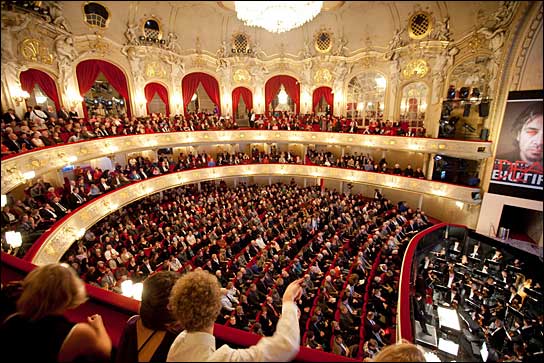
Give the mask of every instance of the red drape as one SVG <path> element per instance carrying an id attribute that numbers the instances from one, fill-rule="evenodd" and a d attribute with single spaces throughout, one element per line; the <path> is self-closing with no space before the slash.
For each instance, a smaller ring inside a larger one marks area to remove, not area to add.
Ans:
<path id="1" fill-rule="evenodd" d="M 219 84 L 215 78 L 205 73 L 200 72 L 196 72 L 187 75 L 183 78 L 182 83 L 182 93 L 185 113 L 187 113 L 187 107 L 190 102 L 192 97 L 196 91 L 199 83 L 202 83 L 204 89 L 214 104 L 217 106 L 219 114 L 221 114 L 221 108 L 220 97 Z"/>
<path id="2" fill-rule="evenodd" d="M 126 78 L 123 72 L 116 66 L 108 62 L 100 60 L 91 59 L 82 62 L 77 65 L 76 70 L 80 94 L 83 97 L 91 88 L 101 71 L 113 88 L 124 98 L 128 117 L 131 117 L 130 103 L 128 87 Z M 88 118 L 88 112 L 84 101 L 83 106 L 85 117 Z"/>
<path id="3" fill-rule="evenodd" d="M 54 102 L 56 110 L 58 111 L 61 109 L 60 102 L 55 81 L 54 82 L 53 78 L 46 73 L 42 71 L 35 69 L 29 69 L 20 73 L 21 88 L 31 94 L 33 90 L 36 83 L 44 93 L 48 97 Z"/>
<path id="4" fill-rule="evenodd" d="M 313 95 L 313 104 L 312 111 L 315 112 L 315 110 L 318 104 L 322 97 L 325 97 L 325 100 L 330 107 L 331 115 L 333 115 L 334 95 L 331 88 L 327 87 L 323 86 L 325 87 L 320 87 L 314 90 Z"/>
<path id="5" fill-rule="evenodd" d="M 253 106 L 252 94 L 250 90 L 244 87 L 238 87 L 233 90 L 232 94 L 233 116 L 234 119 L 237 114 L 237 111 L 240 98 L 241 96 L 246 106 L 246 110 L 250 110 L 254 107 Z"/>
<path id="6" fill-rule="evenodd" d="M 144 90 L 146 101 L 147 101 L 146 106 L 147 113 L 149 114 L 149 105 L 155 95 L 157 93 L 165 105 L 166 111 L 166 116 L 170 115 L 169 102 L 167 89 L 163 85 L 156 83 L 149 83 L 145 86 Z"/>
<path id="7" fill-rule="evenodd" d="M 293 77 L 285 75 L 278 75 L 268 80 L 265 85 L 265 109 L 268 115 L 269 111 L 269 106 L 274 97 L 276 96 L 279 91 L 282 84 L 283 84 L 287 93 L 292 100 L 295 104 L 295 113 L 300 113 L 300 85 L 297 80 Z"/>

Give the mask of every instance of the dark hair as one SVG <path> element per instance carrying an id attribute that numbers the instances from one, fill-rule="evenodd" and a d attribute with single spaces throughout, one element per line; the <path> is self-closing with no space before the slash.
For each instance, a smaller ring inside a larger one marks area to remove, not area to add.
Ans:
<path id="1" fill-rule="evenodd" d="M 531 102 L 518 116 L 513 123 L 511 129 L 513 136 L 514 144 L 518 147 L 518 143 L 516 139 L 518 134 L 526 123 L 531 120 L 537 115 L 542 113 L 542 102 Z"/>
<path id="2" fill-rule="evenodd" d="M 140 309 L 140 316 L 145 327 L 155 330 L 165 330 L 167 324 L 175 322 L 175 319 L 168 308 L 168 303 L 171 290 L 179 277 L 177 273 L 170 271 L 161 271 L 148 277 L 143 284 L 142 299 Z"/>

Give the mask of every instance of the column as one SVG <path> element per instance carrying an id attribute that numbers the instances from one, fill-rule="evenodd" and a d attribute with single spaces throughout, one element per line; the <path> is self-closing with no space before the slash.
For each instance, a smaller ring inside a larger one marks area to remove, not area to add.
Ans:
<path id="1" fill-rule="evenodd" d="M 434 168 L 434 157 L 437 155 L 433 153 L 430 154 L 430 158 L 427 162 L 427 165 L 425 175 L 427 180 L 432 180 L 432 176 Z"/>
<path id="2" fill-rule="evenodd" d="M 233 181 L 234 188 L 238 187 L 237 186 L 238 178 L 234 178 Z"/>
<path id="3" fill-rule="evenodd" d="M 303 180 L 303 185 L 305 189 L 307 186 L 307 180 L 305 177 Z"/>
<path id="4" fill-rule="evenodd" d="M 341 146 L 341 157 L 343 158 L 345 154 L 345 147 L 343 146 Z"/>
<path id="5" fill-rule="evenodd" d="M 301 159 L 302 157 L 302 164 L 306 164 L 306 158 L 307 150 L 308 146 L 305 144 L 303 144 L 302 147 L 302 152 L 303 150 L 302 154 Z M 305 187 L 306 185 L 306 179 L 304 179 L 305 183 Z"/>
<path id="6" fill-rule="evenodd" d="M 420 194 L 419 197 L 418 203 L 418 207 L 421 211 L 422 207 L 423 199 L 423 194 Z"/>

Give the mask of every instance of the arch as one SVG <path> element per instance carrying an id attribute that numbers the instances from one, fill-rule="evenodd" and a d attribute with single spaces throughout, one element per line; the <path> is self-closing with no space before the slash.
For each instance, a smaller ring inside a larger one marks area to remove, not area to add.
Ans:
<path id="1" fill-rule="evenodd" d="M 216 78 L 206 73 L 200 72 L 194 72 L 186 75 L 182 80 L 182 89 L 183 105 L 184 111 L 187 115 L 187 108 L 190 102 L 193 95 L 197 89 L 199 84 L 201 83 L 207 94 L 217 107 L 219 115 L 221 114 L 221 108 L 219 84 Z"/>
<path id="2" fill-rule="evenodd" d="M 232 92 L 232 101 L 233 119 L 237 113 L 238 105 L 241 96 L 246 106 L 247 109 L 250 110 L 253 108 L 253 97 L 252 93 L 248 88 L 244 87 L 236 87 Z"/>
<path id="3" fill-rule="evenodd" d="M 113 63 L 107 61 L 95 59 L 90 59 L 80 62 L 76 67 L 76 74 L 81 98 L 89 91 L 96 80 L 101 71 L 112 86 L 125 100 L 127 115 L 130 119 L 131 115 L 130 102 L 130 95 L 128 87 L 127 77 L 122 69 Z M 88 119 L 88 111 L 84 100 L 83 103 L 84 116 Z"/>
<path id="4" fill-rule="evenodd" d="M 285 87 L 285 90 L 294 102 L 296 106 L 295 113 L 300 113 L 300 85 L 299 81 L 295 78 L 291 76 L 287 75 L 278 75 L 270 78 L 265 84 L 265 111 L 268 115 L 269 111 L 269 105 L 280 89 L 282 83 Z"/>
<path id="5" fill-rule="evenodd" d="M 52 76 L 45 72 L 37 69 L 32 68 L 27 70 L 20 73 L 20 77 L 21 87 L 25 92 L 31 93 L 35 86 L 37 84 L 47 96 L 54 102 L 57 112 L 60 111 L 61 107 L 56 83 Z"/>
<path id="6" fill-rule="evenodd" d="M 318 88 L 317 88 L 313 91 L 312 98 L 312 112 L 315 112 L 315 108 L 319 103 L 322 97 L 325 97 L 326 102 L 330 105 L 330 114 L 333 115 L 334 105 L 334 95 L 332 92 L 332 88 L 327 86 L 323 86 Z"/>
<path id="7" fill-rule="evenodd" d="M 370 126 L 372 120 L 379 122 L 384 121 L 385 105 L 388 85 L 389 81 L 384 73 L 375 69 L 368 69 L 357 73 L 350 78 L 347 84 L 346 103 L 346 111 L 347 117 L 356 120 L 359 126 L 364 127 Z"/>
<path id="8" fill-rule="evenodd" d="M 153 82 L 149 82 L 151 83 L 146 84 L 144 88 L 144 92 L 146 100 L 146 110 L 149 115 L 149 105 L 155 94 L 158 94 L 160 98 L 164 103 L 166 108 L 166 115 L 169 116 L 170 114 L 169 101 L 169 97 L 167 88 L 163 85 L 159 83 Z"/>

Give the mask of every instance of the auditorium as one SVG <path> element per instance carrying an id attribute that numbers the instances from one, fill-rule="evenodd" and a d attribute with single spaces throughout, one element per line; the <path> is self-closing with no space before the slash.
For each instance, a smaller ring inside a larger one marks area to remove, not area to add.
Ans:
<path id="1" fill-rule="evenodd" d="M 533 362 L 544 360 L 543 187 L 543 1 L 92 1 L 1 1 L 1 254 L 0 329 L 3 342 L 2 357 L 10 361 L 150 362 L 206 361 L 399 362 Z"/>

